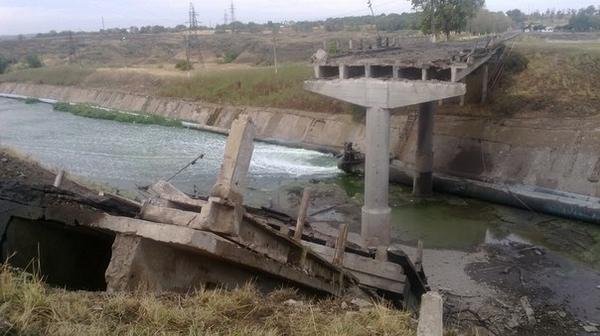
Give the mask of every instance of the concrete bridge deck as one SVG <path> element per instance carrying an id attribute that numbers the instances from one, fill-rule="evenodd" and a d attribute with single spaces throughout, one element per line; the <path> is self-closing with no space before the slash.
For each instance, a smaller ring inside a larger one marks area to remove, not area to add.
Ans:
<path id="1" fill-rule="evenodd" d="M 389 46 L 383 46 L 373 49 L 350 50 L 342 54 L 331 56 L 322 52 L 315 55 L 315 78 L 320 79 L 345 79 L 366 77 L 371 78 L 419 80 L 424 79 L 422 70 L 430 70 L 427 79 L 454 82 L 459 81 L 487 62 L 504 48 L 504 42 L 516 37 L 520 33 L 507 33 L 502 35 L 463 41 L 434 43 L 423 40 Z"/>

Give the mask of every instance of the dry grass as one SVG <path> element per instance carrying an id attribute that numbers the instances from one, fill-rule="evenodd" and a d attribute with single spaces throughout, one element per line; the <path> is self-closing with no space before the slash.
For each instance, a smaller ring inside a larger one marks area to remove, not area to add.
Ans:
<path id="1" fill-rule="evenodd" d="M 496 95 L 494 110 L 512 114 L 521 111 L 525 111 L 564 116 L 583 116 L 598 113 L 597 107 L 600 102 L 600 91 L 597 86 L 600 81 L 600 42 L 582 42 L 564 41 L 548 42 L 535 38 L 527 37 L 515 44 L 514 53 L 525 57 L 528 61 L 527 69 L 523 71 L 514 73 L 507 73 L 503 81 L 503 86 Z"/>
<path id="2" fill-rule="evenodd" d="M 282 303 L 291 298 L 302 299 L 292 290 L 278 290 L 267 296 L 261 295 L 251 285 L 232 291 L 206 290 L 187 295 L 164 295 L 160 296 L 138 293 L 124 293 L 112 294 L 93 292 L 72 292 L 48 287 L 36 276 L 3 266 L 0 270 L 0 333 L 7 335 L 391 335 L 414 335 L 414 323 L 407 314 L 379 305 L 370 310 L 360 311 L 340 308 L 341 302 L 333 300 L 309 301 L 294 306 Z"/>
<path id="3" fill-rule="evenodd" d="M 46 67 L 31 69 L 25 69 L 12 71 L 2 75 L 0 75 L 0 82 L 22 82 L 38 84 L 61 85 L 67 86 L 70 85 L 78 85 L 82 83 L 85 78 L 95 72 L 94 68 L 75 66 L 58 66 L 56 67 Z"/>
<path id="4" fill-rule="evenodd" d="M 303 82 L 312 77 L 312 69 L 309 65 L 297 64 L 288 64 L 280 68 L 277 74 L 272 67 L 258 67 L 250 69 L 242 69 L 218 71 L 211 71 L 195 75 L 189 79 L 174 80 L 166 85 L 159 91 L 159 95 L 163 96 L 181 98 L 236 105 L 285 108 L 329 112 L 351 112 L 352 106 L 305 91 L 303 87 Z"/>
<path id="5" fill-rule="evenodd" d="M 0 76 L 0 82 L 19 82 L 68 86 L 75 86 L 87 88 L 101 88 L 152 95 L 203 101 L 212 103 L 245 106 L 284 108 L 326 112 L 352 112 L 352 105 L 304 91 L 303 82 L 312 76 L 312 67 L 302 64 L 289 64 L 281 67 L 276 75 L 273 67 L 254 67 L 225 65 L 192 72 L 190 78 L 175 71 L 152 71 L 124 68 L 109 69 L 105 68 L 100 69 L 71 66 L 47 67 L 38 69 L 16 70 Z"/>

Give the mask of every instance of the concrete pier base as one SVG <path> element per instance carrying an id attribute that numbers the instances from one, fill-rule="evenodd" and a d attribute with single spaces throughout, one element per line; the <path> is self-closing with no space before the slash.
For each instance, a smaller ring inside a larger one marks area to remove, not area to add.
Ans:
<path id="1" fill-rule="evenodd" d="M 413 192 L 415 196 L 428 196 L 432 194 L 433 186 L 433 134 L 435 107 L 435 102 L 421 103 L 419 108 L 417 144 L 415 165 L 416 163 L 413 185 Z"/>
<path id="2" fill-rule="evenodd" d="M 388 204 L 389 176 L 389 166 L 390 158 L 389 153 L 390 113 L 388 109 L 372 107 L 367 110 L 366 119 L 366 142 L 365 189 L 365 201 L 362 210 L 362 217 L 361 234 L 367 246 L 385 246 L 389 245 L 390 239 L 390 218 L 391 210 Z"/>

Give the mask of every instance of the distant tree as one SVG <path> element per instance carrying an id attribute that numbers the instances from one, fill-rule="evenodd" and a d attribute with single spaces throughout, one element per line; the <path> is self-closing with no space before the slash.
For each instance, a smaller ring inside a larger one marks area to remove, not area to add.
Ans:
<path id="1" fill-rule="evenodd" d="M 10 64 L 11 63 L 10 60 L 2 55 L 0 55 L 0 74 L 3 74 L 6 70 Z"/>
<path id="2" fill-rule="evenodd" d="M 506 15 L 511 18 L 514 23 L 521 27 L 524 25 L 527 20 L 527 15 L 520 10 L 518 9 L 514 9 L 506 12 Z"/>
<path id="3" fill-rule="evenodd" d="M 598 12 L 593 5 L 581 10 L 575 15 L 570 18 L 568 27 L 572 30 L 578 32 L 595 31 L 600 31 L 600 9 Z"/>
<path id="4" fill-rule="evenodd" d="M 425 33 L 431 33 L 437 35 L 438 32 L 443 32 L 448 38 L 451 32 L 461 32 L 465 30 L 469 19 L 473 18 L 476 14 L 485 4 L 485 0 L 410 0 L 414 8 L 423 12 L 422 16 L 421 30 Z"/>
<path id="5" fill-rule="evenodd" d="M 467 27 L 468 31 L 475 34 L 480 34 L 499 33 L 507 31 L 513 24 L 513 20 L 502 12 L 491 12 L 485 9 L 480 9 L 476 16 L 469 20 Z"/>
<path id="6" fill-rule="evenodd" d="M 25 62 L 29 68 L 39 68 L 43 66 L 43 64 L 40 58 L 37 54 L 30 54 L 25 57 Z"/>
<path id="7" fill-rule="evenodd" d="M 176 63 L 175 68 L 182 71 L 188 71 L 192 69 L 193 69 L 193 67 L 192 63 L 186 60 L 181 60 Z"/>

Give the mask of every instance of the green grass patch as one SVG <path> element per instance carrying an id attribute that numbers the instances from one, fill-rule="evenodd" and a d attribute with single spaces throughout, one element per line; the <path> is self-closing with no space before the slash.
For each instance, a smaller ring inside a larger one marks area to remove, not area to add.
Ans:
<path id="1" fill-rule="evenodd" d="M 73 104 L 60 102 L 54 105 L 54 110 L 64 112 L 68 112 L 78 116 L 97 119 L 110 120 L 121 122 L 141 124 L 151 124 L 172 127 L 182 127 L 182 122 L 176 119 L 172 119 L 157 115 L 131 113 L 114 110 L 95 107 L 88 104 Z"/>
<path id="2" fill-rule="evenodd" d="M 350 104 L 337 101 L 305 91 L 303 87 L 303 82 L 313 77 L 312 67 L 305 65 L 290 64 L 280 67 L 278 73 L 274 73 L 274 68 L 266 67 L 247 69 L 224 70 L 202 73 L 189 78 L 175 80 L 163 86 L 159 91 L 159 95 L 163 96 L 199 100 L 219 104 L 225 104 L 249 106 L 285 108 L 326 112 L 342 112 L 349 113 L 353 111 Z"/>
<path id="3" fill-rule="evenodd" d="M 160 295 L 140 292 L 132 293 L 75 292 L 49 287 L 37 277 L 5 265 L 0 266 L 0 332 L 4 335 L 143 335 L 269 335 L 305 336 L 309 335 L 342 336 L 374 335 L 403 336 L 415 336 L 415 324 L 407 313 L 377 304 L 372 309 L 361 310 L 346 302 L 347 308 L 342 308 L 342 300 L 329 299 L 315 300 L 304 298 L 295 291 L 288 289 L 277 290 L 267 295 L 261 294 L 251 284 L 231 291 L 219 290 L 199 290 L 186 295 L 165 293 Z M 297 304 L 284 304 L 289 299 L 296 299 Z"/>
<path id="4" fill-rule="evenodd" d="M 24 102 L 26 103 L 24 104 L 36 104 L 42 102 L 37 98 L 33 98 L 29 97 L 31 98 L 26 98 Z"/>
<path id="5" fill-rule="evenodd" d="M 96 71 L 92 68 L 86 68 L 78 66 L 59 66 L 57 67 L 47 67 L 27 69 L 23 69 L 11 71 L 0 76 L 0 82 L 23 82 L 37 84 L 60 85 L 68 86 L 69 85 L 79 85 L 90 75 Z"/>

